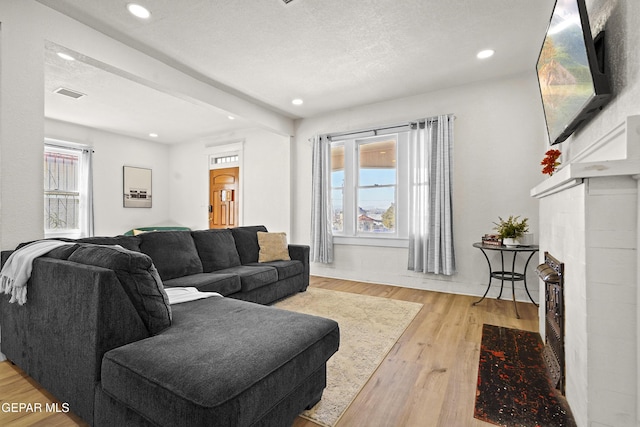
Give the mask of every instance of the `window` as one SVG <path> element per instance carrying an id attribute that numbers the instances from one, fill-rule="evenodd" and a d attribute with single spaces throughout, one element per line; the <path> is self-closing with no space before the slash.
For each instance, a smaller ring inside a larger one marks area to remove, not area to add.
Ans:
<path id="1" fill-rule="evenodd" d="M 395 214 L 397 178 L 396 161 L 396 151 L 397 142 L 395 138 L 377 142 L 360 141 L 357 145 L 358 161 L 356 165 L 358 170 L 357 191 L 358 210 L 357 229 L 358 233 L 378 233 L 395 234 L 396 228 Z"/>
<path id="2" fill-rule="evenodd" d="M 360 245 L 405 247 L 409 249 L 409 270 L 449 275 L 455 273 L 455 254 L 453 246 L 452 183 L 453 114 L 416 120 L 408 123 L 353 132 L 318 135 L 312 140 L 312 208 L 311 259 L 315 262 L 332 263 L 334 243 Z"/>
<path id="3" fill-rule="evenodd" d="M 405 239 L 407 235 L 407 226 L 405 217 L 407 212 L 407 152 L 406 148 L 407 132 L 361 138 L 345 139 L 331 142 L 331 208 L 332 229 L 334 236 L 348 238 L 391 239 L 396 238 Z"/>
<path id="4" fill-rule="evenodd" d="M 336 234 L 342 234 L 344 231 L 344 188 L 345 184 L 344 157 L 345 148 L 343 144 L 336 143 L 331 145 L 331 192 L 332 214 L 332 231 Z"/>
<path id="5" fill-rule="evenodd" d="M 219 157 L 215 157 L 214 160 L 214 164 L 219 165 L 217 164 L 233 163 L 237 163 L 239 160 L 239 155 L 235 154 L 237 155 L 231 155 Z"/>
<path id="6" fill-rule="evenodd" d="M 88 171 L 83 166 L 83 150 L 50 145 L 45 145 L 44 156 L 44 229 L 46 237 L 79 237 L 87 232 L 81 232 L 84 223 L 82 210 L 87 204 L 87 196 L 82 192 L 88 192 Z"/>

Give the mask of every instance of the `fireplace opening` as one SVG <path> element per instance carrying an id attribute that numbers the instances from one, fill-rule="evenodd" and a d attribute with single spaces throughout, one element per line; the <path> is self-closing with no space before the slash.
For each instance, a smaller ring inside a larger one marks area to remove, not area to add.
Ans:
<path id="1" fill-rule="evenodd" d="M 553 385 L 563 396 L 565 393 L 565 380 L 564 321 L 565 316 L 564 309 L 564 263 L 561 262 L 547 252 L 544 252 L 544 263 L 540 265 L 536 268 L 536 272 L 540 278 L 545 284 L 545 345 L 543 355 Z"/>

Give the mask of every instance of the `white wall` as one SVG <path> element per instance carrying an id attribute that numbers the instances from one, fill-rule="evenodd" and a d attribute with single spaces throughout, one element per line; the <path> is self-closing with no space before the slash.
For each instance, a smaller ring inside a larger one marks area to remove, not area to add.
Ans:
<path id="1" fill-rule="evenodd" d="M 170 220 L 169 209 L 169 146 L 54 120 L 45 120 L 45 137 L 90 145 L 94 150 L 94 193 L 95 235 L 107 236 L 121 234 L 133 228 L 160 225 L 180 225 Z M 123 166 L 131 166 L 152 169 L 152 208 L 123 208 Z"/>
<path id="2" fill-rule="evenodd" d="M 242 142 L 242 161 L 240 181 L 241 191 L 241 225 L 264 225 L 271 231 L 284 231 L 290 235 L 291 212 L 290 197 L 290 138 L 268 131 L 255 129 L 224 134 L 170 147 L 170 217 L 175 221 L 195 229 L 208 229 L 209 181 L 208 156 L 216 151 L 217 147 Z"/>
<path id="3" fill-rule="evenodd" d="M 41 7 L 31 2 L 12 2 L 2 1 L 0 5 L 0 185 L 0 248 L 5 249 L 13 249 L 18 243 L 43 237 L 44 233 L 43 211 L 44 205 L 42 194 L 43 178 L 42 160 L 43 152 L 43 114 L 44 92 L 43 59 L 44 51 L 42 27 L 32 25 L 31 18 L 37 15 Z"/>
<path id="4" fill-rule="evenodd" d="M 454 231 L 458 273 L 451 277 L 417 274 L 406 270 L 408 250 L 404 248 L 387 248 L 335 245 L 335 261 L 332 265 L 312 264 L 312 274 L 349 279 L 468 294 L 481 295 L 486 288 L 488 273 L 486 262 L 480 251 L 470 246 L 491 230 L 498 216 L 519 215 L 530 218 L 530 232 L 537 233 L 538 215 L 538 202 L 529 197 L 529 189 L 542 178 L 540 162 L 546 149 L 546 138 L 539 92 L 532 64 L 532 72 L 509 79 L 462 86 L 450 89 L 332 113 L 324 116 L 297 121 L 293 158 L 293 201 L 294 207 L 293 238 L 298 241 L 308 243 L 310 234 L 311 145 L 308 141 L 314 134 L 361 129 L 370 126 L 395 123 L 454 112 L 456 119 L 454 133 Z M 537 294 L 538 284 L 535 275 L 529 274 L 528 284 L 533 296 Z M 527 299 L 520 281 L 517 291 L 518 300 Z M 498 293 L 496 281 L 489 297 L 495 297 Z M 511 298 L 510 290 L 503 297 Z"/>

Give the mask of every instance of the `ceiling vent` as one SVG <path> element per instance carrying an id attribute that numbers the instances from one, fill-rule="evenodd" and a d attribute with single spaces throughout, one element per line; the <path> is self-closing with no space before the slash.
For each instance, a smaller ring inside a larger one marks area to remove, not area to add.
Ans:
<path id="1" fill-rule="evenodd" d="M 76 99 L 77 99 L 87 95 L 82 93 L 66 88 L 61 87 L 53 91 L 56 93 Z"/>

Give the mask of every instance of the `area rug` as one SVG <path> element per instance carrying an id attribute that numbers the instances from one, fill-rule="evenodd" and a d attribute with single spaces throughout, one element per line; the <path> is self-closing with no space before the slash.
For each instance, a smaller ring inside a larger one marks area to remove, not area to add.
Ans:
<path id="1" fill-rule="evenodd" d="M 576 425 L 564 400 L 551 385 L 542 354 L 544 346 L 538 333 L 484 324 L 483 326 L 474 417 L 489 423 L 507 427 L 555 427 L 564 426 L 571 427 Z"/>
<path id="2" fill-rule="evenodd" d="M 304 412 L 302 416 L 318 424 L 329 427 L 333 427 L 363 387 L 422 307 L 422 304 L 317 288 L 308 288 L 306 292 L 300 293 L 275 304 L 279 308 L 333 319 L 339 323 L 340 331 L 340 348 L 327 363 L 327 386 L 319 403 L 310 410 Z"/>

